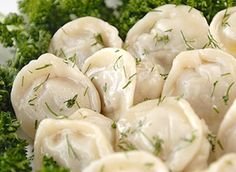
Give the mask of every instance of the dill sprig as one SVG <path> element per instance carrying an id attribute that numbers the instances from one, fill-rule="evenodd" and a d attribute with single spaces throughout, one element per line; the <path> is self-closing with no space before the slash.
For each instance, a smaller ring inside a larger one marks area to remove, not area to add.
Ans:
<path id="1" fill-rule="evenodd" d="M 33 88 L 34 93 L 35 92 L 39 90 L 38 89 L 46 83 L 49 78 L 50 74 L 51 73 L 49 73 L 44 81 L 42 82 L 37 86 Z"/>
<path id="2" fill-rule="evenodd" d="M 166 80 L 168 76 L 168 72 L 167 74 L 161 74 L 160 72 L 160 76 L 164 79 L 162 80 Z"/>
<path id="3" fill-rule="evenodd" d="M 105 85 L 103 86 L 103 90 L 106 94 L 108 87 L 107 83 L 106 82 Z"/>
<path id="4" fill-rule="evenodd" d="M 232 82 L 227 89 L 225 95 L 222 97 L 225 104 L 226 106 L 228 104 L 229 98 L 229 94 L 230 90 L 234 84 L 234 82 Z"/>
<path id="5" fill-rule="evenodd" d="M 164 42 L 162 43 L 167 44 L 169 41 L 169 36 L 167 35 L 159 35 L 158 33 L 153 37 L 155 38 L 153 38 L 155 42 L 155 47 L 158 43 L 159 42 Z"/>
<path id="6" fill-rule="evenodd" d="M 228 22 L 228 20 L 230 16 L 229 12 L 228 14 L 228 9 L 226 9 L 222 19 L 221 26 L 223 27 L 230 26 Z"/>
<path id="7" fill-rule="evenodd" d="M 118 144 L 118 146 L 121 150 L 126 151 L 128 151 L 137 150 L 136 146 L 134 144 L 127 140 L 120 140 Z"/>
<path id="8" fill-rule="evenodd" d="M 223 146 L 219 139 L 217 139 L 217 136 L 213 134 L 209 133 L 207 136 L 207 138 L 211 146 L 211 151 L 214 152 L 215 152 L 216 146 L 217 144 L 221 150 L 224 150 Z"/>
<path id="9" fill-rule="evenodd" d="M 66 104 L 67 108 L 71 108 L 76 104 L 76 100 L 78 96 L 78 94 L 77 94 L 73 96 L 74 97 L 63 102 Z"/>
<path id="10" fill-rule="evenodd" d="M 122 55 L 120 55 L 116 60 L 113 66 L 113 68 L 115 71 L 119 68 L 118 63 L 121 59 L 122 57 Z"/>
<path id="11" fill-rule="evenodd" d="M 101 33 L 97 33 L 99 34 L 95 34 L 94 36 L 95 42 L 90 46 L 94 46 L 98 44 L 99 44 L 104 47 L 105 47 L 105 44 L 103 39 Z"/>
<path id="12" fill-rule="evenodd" d="M 208 43 L 207 43 L 203 46 L 203 50 L 205 48 L 211 47 L 212 48 L 216 48 L 220 49 L 220 48 L 217 41 L 215 40 L 213 36 L 210 32 L 209 30 L 208 32 Z"/>
<path id="13" fill-rule="evenodd" d="M 195 41 L 187 40 L 182 30 L 180 31 L 181 33 L 181 35 L 187 50 L 194 50 L 194 47 L 189 43 L 193 43 Z"/>
<path id="14" fill-rule="evenodd" d="M 71 143 L 70 144 L 68 133 L 66 136 L 67 150 L 69 156 L 71 157 L 73 154 L 73 158 L 77 159 L 79 162 L 80 158 L 80 157 L 74 149 Z"/>
<path id="15" fill-rule="evenodd" d="M 45 65 L 37 68 L 34 70 L 39 70 L 44 69 L 48 67 L 52 66 L 52 64 L 45 64 Z"/>
<path id="16" fill-rule="evenodd" d="M 150 139 L 145 133 L 141 131 L 141 133 L 149 142 L 153 147 L 153 154 L 156 156 L 160 156 L 161 153 L 163 149 L 164 140 L 159 137 L 158 135 L 154 136 Z"/>
<path id="17" fill-rule="evenodd" d="M 35 106 L 34 105 L 33 101 L 37 99 L 37 96 L 33 97 L 32 99 L 28 100 L 28 104 L 31 106 Z"/>
<path id="18" fill-rule="evenodd" d="M 214 104 L 212 108 L 218 115 L 220 111 L 219 110 L 217 106 L 215 105 Z"/>
<path id="19" fill-rule="evenodd" d="M 87 92 L 88 94 L 89 87 L 87 86 L 85 90 L 83 95 L 86 96 Z"/>
<path id="20" fill-rule="evenodd" d="M 57 118 L 61 119 L 66 118 L 68 118 L 64 115 L 58 114 L 52 110 L 50 106 L 49 106 L 47 102 L 45 102 L 45 104 L 49 112 Z"/>
<path id="21" fill-rule="evenodd" d="M 121 88 L 123 89 L 127 88 L 132 82 L 132 80 L 136 75 L 136 73 L 132 74 L 130 77 L 129 75 L 128 82 Z"/>
<path id="22" fill-rule="evenodd" d="M 211 93 L 211 97 L 213 97 L 215 90 L 216 86 L 219 81 L 215 81 L 213 84 L 213 88 Z"/>

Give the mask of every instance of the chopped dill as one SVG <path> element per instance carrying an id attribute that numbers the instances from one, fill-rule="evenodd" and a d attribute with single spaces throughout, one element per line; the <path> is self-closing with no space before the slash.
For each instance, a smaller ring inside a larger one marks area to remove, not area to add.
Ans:
<path id="1" fill-rule="evenodd" d="M 185 36 L 184 35 L 183 31 L 181 29 L 180 33 L 181 31 L 181 35 L 184 42 L 187 50 L 194 50 L 194 47 L 191 45 L 189 44 L 195 41 L 191 41 L 187 40 Z"/>
<path id="2" fill-rule="evenodd" d="M 107 88 L 108 90 L 107 84 L 106 82 L 105 85 L 103 86 L 103 90 L 106 94 Z"/>
<path id="3" fill-rule="evenodd" d="M 69 156 L 71 157 L 73 154 L 73 158 L 77 159 L 79 162 L 80 158 L 79 155 L 77 153 L 74 149 L 70 142 L 68 137 L 69 137 L 67 133 L 66 137 L 67 149 L 68 147 L 67 151 Z"/>
<path id="4" fill-rule="evenodd" d="M 121 88 L 124 89 L 130 85 L 132 81 L 130 80 Z"/>
<path id="5" fill-rule="evenodd" d="M 118 63 L 122 57 L 122 55 L 120 55 L 115 62 L 113 66 L 113 68 L 115 71 L 119 68 Z"/>
<path id="6" fill-rule="evenodd" d="M 47 102 L 45 102 L 45 104 L 49 112 L 57 118 L 61 119 L 66 118 L 68 118 L 64 115 L 62 115 L 58 114 L 52 110 L 50 106 L 49 106 Z"/>
<path id="7" fill-rule="evenodd" d="M 232 82 L 227 89 L 225 95 L 222 97 L 225 104 L 226 106 L 228 104 L 229 96 L 230 89 L 231 89 L 234 84 L 234 82 Z"/>
<path id="8" fill-rule="evenodd" d="M 83 95 L 86 96 L 87 92 L 88 94 L 89 87 L 87 86 Z"/>
<path id="9" fill-rule="evenodd" d="M 85 75 L 87 73 L 91 66 L 91 64 L 89 64 L 84 73 Z"/>
<path id="10" fill-rule="evenodd" d="M 76 100 L 78 96 L 78 94 L 77 94 L 73 96 L 74 97 L 63 102 L 66 103 L 67 108 L 71 108 L 76 104 Z M 77 106 L 78 106 L 78 105 L 77 104 Z"/>
<path id="11" fill-rule="evenodd" d="M 105 47 L 105 44 L 103 39 L 101 33 L 96 34 L 98 35 L 94 35 L 95 43 L 94 43 L 90 46 L 94 46 L 98 44 L 99 44 L 104 47 Z"/>
<path id="12" fill-rule="evenodd" d="M 45 65 L 37 68 L 34 70 L 39 70 L 44 69 L 48 67 L 52 66 L 52 64 L 45 64 Z"/>
<path id="13" fill-rule="evenodd" d="M 220 111 L 219 110 L 217 106 L 215 105 L 214 104 L 212 108 L 218 115 Z"/>
<path id="14" fill-rule="evenodd" d="M 167 44 L 169 41 L 169 36 L 167 35 L 160 35 L 162 36 L 158 35 L 158 33 L 153 37 L 155 38 L 153 38 L 155 42 L 155 46 L 156 46 L 158 42 L 164 42 L 162 43 Z"/>
<path id="15" fill-rule="evenodd" d="M 37 86 L 33 88 L 33 92 L 34 90 L 35 92 L 39 90 L 38 89 L 46 83 L 49 78 L 50 74 L 51 73 L 49 73 L 44 81 Z"/>
<path id="16" fill-rule="evenodd" d="M 226 9 L 222 19 L 221 26 L 223 27 L 230 26 L 228 22 L 228 20 L 230 16 L 229 12 L 228 14 L 228 9 Z"/>
<path id="17" fill-rule="evenodd" d="M 211 93 L 211 97 L 213 97 L 215 90 L 216 86 L 219 81 L 215 81 L 213 84 L 213 88 Z"/>

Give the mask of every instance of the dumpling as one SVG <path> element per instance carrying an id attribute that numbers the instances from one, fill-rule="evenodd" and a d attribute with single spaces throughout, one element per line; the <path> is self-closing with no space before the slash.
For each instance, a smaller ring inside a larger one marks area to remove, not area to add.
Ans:
<path id="1" fill-rule="evenodd" d="M 232 153 L 231 154 L 227 154 L 223 156 L 218 160 L 217 161 L 212 163 L 209 167 L 208 169 L 201 171 L 202 172 L 235 172 L 236 170 L 236 154 Z"/>
<path id="2" fill-rule="evenodd" d="M 122 48 L 122 41 L 118 34 L 118 30 L 114 27 L 106 22 L 100 19 L 93 17 L 83 17 L 72 21 L 66 24 L 55 33 L 51 41 L 49 48 L 49 52 L 54 54 L 63 58 L 68 58 L 75 57 L 76 63 L 79 68 L 81 68 L 83 64 L 87 57 L 88 57 L 100 49 L 106 47 L 111 47 Z"/>
<path id="3" fill-rule="evenodd" d="M 148 61 L 144 61 L 146 62 L 141 62 L 141 63 L 136 65 L 137 74 L 136 77 L 136 84 L 134 98 L 134 104 L 137 104 L 146 100 L 153 99 L 160 97 L 163 87 L 165 76 L 165 74 L 163 74 L 163 70 L 160 65 L 154 64 Z"/>
<path id="4" fill-rule="evenodd" d="M 208 42 L 208 29 L 209 27 L 206 20 L 201 12 L 189 6 L 183 5 L 177 5 L 168 4 L 159 7 L 150 12 L 134 25 L 129 31 L 125 42 L 125 46 L 130 53 L 135 57 L 142 60 L 147 60 L 159 65 L 164 68 L 166 74 L 168 73 L 172 65 L 172 62 L 176 55 L 182 51 L 187 50 L 194 49 L 198 49 L 206 46 Z"/>
<path id="5" fill-rule="evenodd" d="M 91 123 L 96 124 L 103 132 L 103 133 L 113 146 L 115 145 L 116 130 L 116 125 L 114 121 L 110 119 L 99 113 L 89 109 L 83 108 L 81 108 L 76 111 L 76 112 L 69 116 L 69 119 L 76 120 L 82 120 L 87 121 Z"/>
<path id="6" fill-rule="evenodd" d="M 64 118 L 70 115 L 81 107 L 88 108 L 100 112 L 101 106 L 99 95 L 96 89 L 90 80 L 90 79 L 83 75 L 76 66 L 74 66 L 69 62 L 50 54 L 41 55 L 38 60 L 34 60 L 20 70 L 14 81 L 11 96 L 12 104 L 17 118 L 20 122 L 24 132 L 32 138 L 34 137 L 35 130 L 40 121 L 45 118 Z"/>
<path id="7" fill-rule="evenodd" d="M 83 172 L 168 172 L 168 170 L 164 163 L 158 158 L 146 152 L 142 151 L 131 151 L 133 152 L 123 153 L 115 153 L 107 156 L 99 160 L 92 162 L 88 167 L 83 170 Z"/>
<path id="8" fill-rule="evenodd" d="M 200 169 L 206 167 L 210 148 L 206 138 L 206 128 L 187 102 L 179 97 L 163 97 L 159 99 L 146 101 L 131 108 L 123 115 L 117 123 L 118 134 L 117 143 L 117 150 L 121 151 L 140 150 L 144 150 L 154 154 L 165 161 L 170 170 L 177 171 L 183 171 L 186 169 Z M 194 165 L 191 168 L 190 164 Z"/>
<path id="9" fill-rule="evenodd" d="M 236 21 L 236 7 L 230 7 L 232 8 L 228 8 L 217 13 L 214 17 L 210 25 L 210 31 L 218 46 L 218 48 L 220 48 L 235 56 L 236 58 Z"/>
<path id="10" fill-rule="evenodd" d="M 162 95 L 165 96 L 181 96 L 187 100 L 191 105 L 200 118 L 204 119 L 208 125 L 210 130 L 215 134 L 216 134 L 219 127 L 220 123 L 224 116 L 228 108 L 229 108 L 236 96 L 236 61 L 234 57 L 220 50 L 216 49 L 204 49 L 200 50 L 195 50 L 183 52 L 178 55 L 175 59 L 171 70 L 164 85 Z"/>
<path id="11" fill-rule="evenodd" d="M 216 144 L 216 154 L 217 158 L 218 158 L 224 154 L 231 153 L 233 152 L 236 153 L 236 131 L 236 99 L 229 109 L 224 118 L 221 124 L 217 135 L 217 139 L 218 139 L 220 144 Z"/>
<path id="12" fill-rule="evenodd" d="M 40 170 L 42 163 L 42 159 L 44 155 L 52 156 L 54 160 L 58 162 L 61 165 L 69 168 L 73 172 L 79 172 L 91 162 L 98 159 L 113 153 L 113 149 L 111 140 L 112 126 L 111 128 L 112 120 L 109 119 L 98 114 L 89 114 L 90 112 L 86 110 L 78 110 L 80 111 L 75 113 L 73 119 L 45 119 L 40 123 L 38 128 L 36 134 L 34 145 L 34 163 L 35 171 Z M 81 114 L 82 118 L 78 115 Z M 100 122 L 103 121 L 103 124 Z"/>
<path id="13" fill-rule="evenodd" d="M 124 50 L 115 48 L 104 48 L 91 56 L 86 60 L 82 70 L 84 74 L 86 74 L 92 81 L 99 92 L 102 104 L 102 114 L 103 114 L 115 120 L 119 118 L 119 116 L 131 106 L 133 105 L 133 101 L 136 81 L 136 67 L 135 60 L 129 53 Z"/>

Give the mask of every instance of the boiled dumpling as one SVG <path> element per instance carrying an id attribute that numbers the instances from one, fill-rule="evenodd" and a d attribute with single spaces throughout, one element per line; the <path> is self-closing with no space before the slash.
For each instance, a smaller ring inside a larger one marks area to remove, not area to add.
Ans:
<path id="1" fill-rule="evenodd" d="M 106 137 L 112 144 L 113 147 L 115 143 L 115 130 L 116 126 L 114 121 L 92 110 L 84 108 L 81 108 L 76 111 L 76 112 L 69 116 L 69 119 L 76 120 L 82 120 L 87 121 L 91 123 L 96 124 L 103 132 Z"/>
<path id="2" fill-rule="evenodd" d="M 118 34 L 118 30 L 114 27 L 106 22 L 100 19 L 93 17 L 83 17 L 72 21 L 66 24 L 55 33 L 51 41 L 49 48 L 49 52 L 54 54 L 63 58 L 70 58 L 75 57 L 76 63 L 80 69 L 83 64 L 87 57 L 88 57 L 100 49 L 106 47 L 113 47 L 122 48 L 122 41 Z"/>
<path id="3" fill-rule="evenodd" d="M 220 159 L 215 162 L 214 162 L 210 165 L 208 169 L 201 171 L 202 172 L 235 172 L 236 170 L 236 154 L 232 153 L 231 154 L 227 154 L 221 157 Z"/>
<path id="4" fill-rule="evenodd" d="M 117 149 L 122 151 L 139 150 L 144 150 L 150 152 L 164 160 L 170 169 L 174 171 L 183 171 L 186 169 L 200 169 L 206 167 L 210 148 L 206 138 L 206 130 L 204 125 L 187 102 L 179 97 L 164 97 L 157 100 L 150 100 L 139 104 L 129 109 L 120 119 L 117 124 L 117 127 L 119 135 L 117 139 Z M 189 167 L 191 163 L 193 166 Z"/>
<path id="5" fill-rule="evenodd" d="M 236 96 L 236 61 L 234 57 L 220 50 L 216 49 L 203 49 L 201 50 L 195 50 L 183 52 L 178 55 L 175 59 L 171 70 L 164 85 L 162 95 L 165 96 L 181 96 L 188 100 L 192 107 L 199 116 L 204 119 L 213 133 L 216 134 L 220 123 L 224 116 L 227 110 L 232 103 Z"/>
<path id="6" fill-rule="evenodd" d="M 144 60 L 148 60 L 160 65 L 165 69 L 165 73 L 168 73 L 171 67 L 172 62 L 176 55 L 182 51 L 192 49 L 198 49 L 206 46 L 208 42 L 208 29 L 209 27 L 206 20 L 201 13 L 201 12 L 189 6 L 183 5 L 177 5 L 168 4 L 159 7 L 150 12 L 134 25 L 129 31 L 126 39 L 125 46 L 132 55 L 138 59 Z"/>
<path id="7" fill-rule="evenodd" d="M 58 162 L 61 165 L 69 168 L 73 172 L 79 172 L 91 162 L 107 155 L 113 153 L 112 143 L 109 137 L 108 130 L 111 132 L 112 128 L 111 129 L 112 120 L 108 119 L 104 119 L 95 114 L 96 117 L 92 120 L 96 121 L 96 119 L 103 120 L 104 126 L 101 126 L 99 121 L 92 123 L 91 120 L 94 114 L 90 114 L 90 116 L 88 116 L 89 120 L 86 119 L 87 115 L 82 112 L 80 112 L 83 116 L 81 119 L 78 115 L 78 112 L 75 113 L 77 119 L 60 119 L 44 119 L 40 124 L 37 130 L 34 145 L 34 163 L 35 171 L 40 170 L 42 163 L 42 159 L 44 155 L 52 156 L 54 160 Z M 105 129 L 105 131 L 102 130 Z"/>
<path id="8" fill-rule="evenodd" d="M 146 100 L 152 99 L 160 97 L 162 90 L 164 82 L 165 76 L 163 73 L 163 70 L 160 65 L 154 64 L 148 61 L 144 61 L 146 62 L 141 62 L 141 63 L 136 65 L 137 74 L 136 77 L 137 78 L 136 83 L 134 98 L 134 104 L 136 104 L 142 102 Z"/>
<path id="9" fill-rule="evenodd" d="M 216 155 L 218 159 L 221 155 L 234 152 L 235 154 L 236 152 L 236 131 L 236 101 L 234 101 L 234 102 L 226 114 L 221 124 L 218 132 L 217 139 L 219 140 L 220 144 L 216 144 Z"/>
<path id="10" fill-rule="evenodd" d="M 117 153 L 109 155 L 99 160 L 92 162 L 88 167 L 83 170 L 83 172 L 168 172 L 168 170 L 164 163 L 158 158 L 146 152 L 140 151 L 131 151 L 133 152 L 123 153 Z"/>
<path id="11" fill-rule="evenodd" d="M 35 130 L 40 121 L 45 118 L 64 118 L 70 115 L 81 107 L 93 109 L 98 112 L 100 112 L 101 105 L 98 93 L 89 78 L 82 74 L 77 67 L 66 61 L 51 54 L 45 54 L 40 56 L 38 60 L 33 60 L 18 73 L 14 82 L 11 94 L 11 101 L 17 118 L 21 123 L 24 132 L 32 138 L 34 137 Z"/>
<path id="12" fill-rule="evenodd" d="M 228 8 L 217 13 L 213 19 L 210 25 L 210 31 L 218 46 L 218 48 L 220 48 L 235 56 L 236 57 L 236 13 L 236 7 L 230 7 L 232 8 Z"/>
<path id="13" fill-rule="evenodd" d="M 82 70 L 92 81 L 97 89 L 100 95 L 102 104 L 102 113 L 107 116 L 113 119 L 118 119 L 120 115 L 130 107 L 133 103 L 136 79 L 136 66 L 134 58 L 127 52 L 121 49 L 113 48 L 104 48 L 91 56 L 86 60 Z"/>

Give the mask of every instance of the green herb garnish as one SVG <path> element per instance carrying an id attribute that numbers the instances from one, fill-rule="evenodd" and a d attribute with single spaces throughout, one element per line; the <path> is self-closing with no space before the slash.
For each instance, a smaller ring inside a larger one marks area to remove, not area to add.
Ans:
<path id="1" fill-rule="evenodd" d="M 77 94 L 73 96 L 74 97 L 63 102 L 66 104 L 67 108 L 71 108 L 76 104 L 76 100 L 78 96 L 78 94 Z"/>
<path id="2" fill-rule="evenodd" d="M 34 70 L 39 70 L 44 69 L 48 67 L 52 66 L 52 64 L 45 64 L 45 65 L 37 68 Z"/>
<path id="3" fill-rule="evenodd" d="M 234 84 L 234 82 L 232 82 L 227 89 L 225 95 L 222 97 L 225 104 L 226 106 L 228 104 L 229 96 L 230 89 L 231 89 Z"/>
<path id="4" fill-rule="evenodd" d="M 98 44 L 99 44 L 104 47 L 105 47 L 105 44 L 101 34 L 100 33 L 96 35 L 94 35 L 94 38 L 96 42 L 91 45 L 94 46 Z"/>

